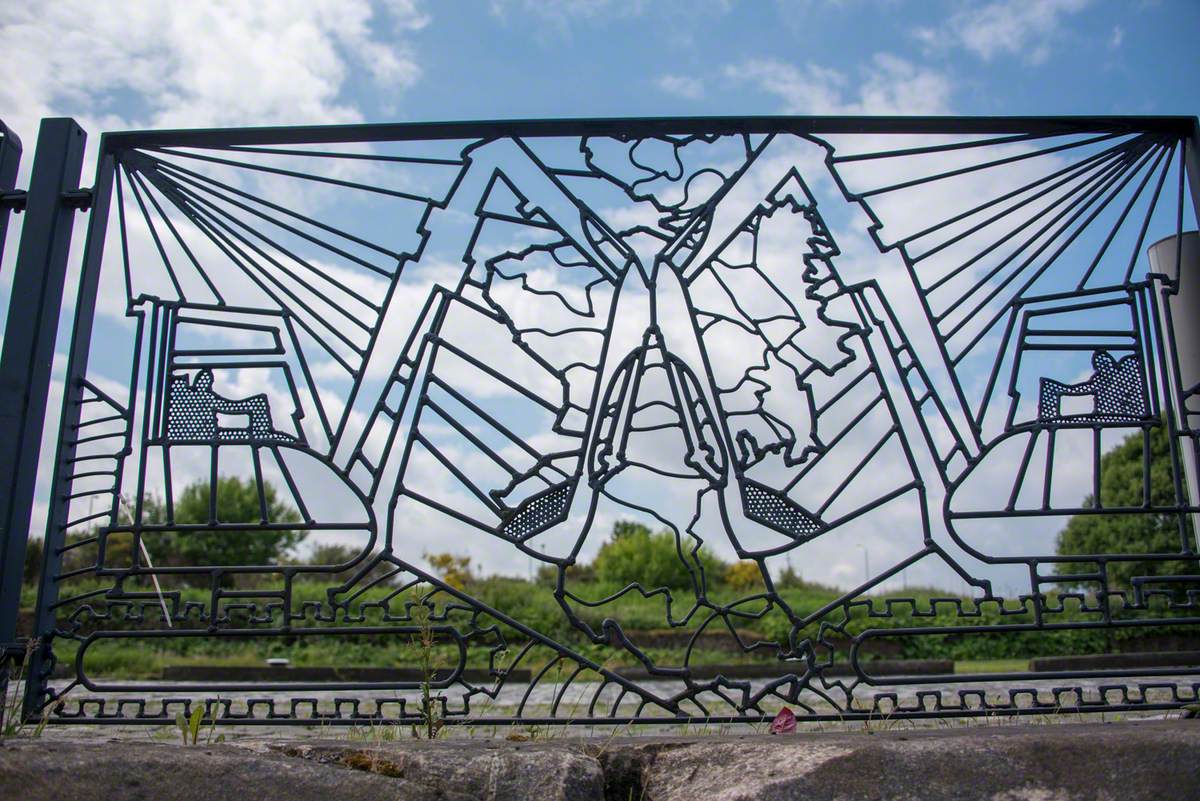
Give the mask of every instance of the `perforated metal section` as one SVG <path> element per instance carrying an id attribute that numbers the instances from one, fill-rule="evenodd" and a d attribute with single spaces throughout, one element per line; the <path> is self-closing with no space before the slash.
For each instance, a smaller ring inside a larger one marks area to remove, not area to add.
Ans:
<path id="1" fill-rule="evenodd" d="M 571 487 L 568 482 L 545 489 L 541 494 L 532 497 L 501 526 L 500 532 L 503 536 L 519 541 L 523 541 L 536 534 L 565 519 L 571 495 Z"/>
<path id="2" fill-rule="evenodd" d="M 767 487 L 747 479 L 743 479 L 743 493 L 745 513 L 751 519 L 769 526 L 781 532 L 797 538 L 809 537 L 820 531 L 821 524 L 788 498 Z"/>
<path id="3" fill-rule="evenodd" d="M 273 428 L 268 400 L 264 393 L 243 399 L 229 399 L 216 394 L 212 389 L 213 376 L 210 370 L 200 370 L 190 384 L 186 376 L 174 376 L 171 381 L 171 391 L 167 417 L 167 438 L 174 441 L 201 440 L 242 441 L 262 440 L 273 441 L 293 441 L 294 438 Z M 244 427 L 228 427 L 219 425 L 218 413 L 247 416 L 250 422 Z"/>
<path id="4" fill-rule="evenodd" d="M 1039 420 L 1046 421 L 1077 420 L 1106 421 L 1124 421 L 1145 418 L 1147 411 L 1141 361 L 1136 355 L 1129 355 L 1117 360 L 1107 351 L 1097 351 L 1093 356 L 1092 362 L 1095 372 L 1088 380 L 1075 384 L 1067 384 L 1051 379 L 1043 378 L 1040 383 Z M 1070 396 L 1094 396 L 1094 413 L 1063 415 L 1061 399 Z"/>

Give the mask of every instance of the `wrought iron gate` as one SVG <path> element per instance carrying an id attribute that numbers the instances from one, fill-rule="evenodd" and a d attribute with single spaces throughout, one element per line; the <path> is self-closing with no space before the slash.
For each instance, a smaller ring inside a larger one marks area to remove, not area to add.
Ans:
<path id="1" fill-rule="evenodd" d="M 1196 126 L 1193 118 L 714 118 L 463 123 L 108 133 L 101 139 L 94 190 L 65 185 L 82 152 L 66 120 L 39 144 L 16 282 L 33 278 L 36 259 L 53 266 L 38 297 L 14 293 L 5 343 L 5 385 L 25 363 L 24 443 L 14 450 L 10 521 L 28 515 L 40 428 L 70 232 L 51 223 L 90 203 L 33 634 L 25 710 L 57 722 L 163 723 L 199 702 L 221 723 L 475 722 L 757 721 L 786 703 L 808 718 L 914 717 L 1168 708 L 1198 699 L 1194 668 L 1065 669 L 1047 674 L 881 675 L 873 658 L 1034 637 L 1196 637 L 1200 586 L 1194 526 L 1200 405 L 1195 305 Z M 225 642 L 416 644 L 418 667 L 314 679 L 297 668 L 260 681 L 110 680 L 94 668 L 132 642 L 182 651 L 197 638 Z M 581 569 L 618 520 L 630 518 L 667 532 L 685 581 L 606 584 Z M 514 582 L 504 603 L 424 567 L 424 551 L 451 550 L 539 568 L 541 581 Z M 327 564 L 225 561 L 228 547 L 300 537 L 352 546 L 354 556 Z M 825 603 L 805 606 L 801 581 L 859 547 L 875 567 Z M 1121 551 L 1055 540 L 1067 522 L 1101 520 L 1137 533 Z M 767 681 L 705 668 L 702 651 L 717 648 L 772 664 Z M 248 482 L 258 499 L 252 519 L 221 519 L 221 496 Z M 26 532 L 8 525 L 5 620 L 16 617 L 12 578 Z M 953 585 L 943 596 L 906 589 L 908 571 Z M 737 583 L 714 574 L 717 556 L 742 560 Z"/>

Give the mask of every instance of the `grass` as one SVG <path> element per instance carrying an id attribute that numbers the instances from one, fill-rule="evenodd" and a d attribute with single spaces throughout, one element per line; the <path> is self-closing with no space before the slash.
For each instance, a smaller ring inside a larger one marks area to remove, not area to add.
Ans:
<path id="1" fill-rule="evenodd" d="M 5 686 L 5 692 L 0 709 L 0 716 L 2 723 L 0 738 L 24 736 L 40 737 L 47 722 L 44 717 L 32 725 L 23 716 L 23 702 L 22 681 L 25 668 L 30 662 L 39 645 L 37 640 L 32 639 L 27 642 L 25 653 L 20 666 L 14 673 L 9 675 L 9 679 Z M 0 669 L 9 670 L 10 665 L 3 665 Z"/>
<path id="2" fill-rule="evenodd" d="M 960 660 L 955 662 L 954 673 L 959 674 L 1019 673 L 1029 671 L 1029 659 L 984 659 L 982 660 Z"/>
<path id="3" fill-rule="evenodd" d="M 179 641 L 168 641 L 169 645 L 158 647 L 113 640 L 114 647 L 89 649 L 85 667 L 89 676 L 119 676 L 142 679 L 160 678 L 163 668 L 172 666 L 263 667 L 268 656 L 286 656 L 294 667 L 321 667 L 352 665 L 362 667 L 420 666 L 421 661 L 408 639 L 394 638 L 396 642 L 384 642 L 347 649 L 333 638 L 290 645 L 278 644 L 266 651 L 255 643 L 223 642 L 204 642 L 205 647 L 186 653 L 177 653 L 170 647 Z M 1015 673 L 1028 671 L 1028 658 L 957 660 L 953 671 L 957 674 Z M 780 664 L 774 658 L 722 651 L 697 650 L 690 663 L 695 666 L 712 665 Z M 637 661 L 628 652 L 605 649 L 604 666 L 612 668 L 637 666 Z M 457 661 L 457 649 L 434 645 L 429 652 L 436 664 L 452 664 Z M 667 664 L 681 656 L 679 649 L 658 648 L 647 650 L 648 655 L 657 662 Z M 79 643 L 67 640 L 57 642 L 56 651 L 61 661 L 72 663 Z M 537 672 L 546 659 L 526 662 L 525 666 Z M 482 660 L 469 658 L 468 665 L 472 667 L 487 667 Z"/>
<path id="4" fill-rule="evenodd" d="M 305 613 L 291 625 L 309 632 L 340 624 L 406 626 L 394 636 L 377 635 L 222 637 L 110 638 L 96 642 L 86 652 L 85 671 L 88 675 L 156 679 L 166 666 L 262 666 L 269 657 L 286 657 L 293 666 L 420 667 L 409 640 L 418 623 L 410 614 L 420 596 L 412 589 L 384 603 L 394 587 L 373 587 L 354 599 L 348 611 L 364 618 L 347 617 L 346 596 L 334 594 L 332 608 L 328 585 L 298 581 L 292 588 L 292 611 Z M 844 632 L 821 630 L 815 625 L 797 633 L 796 637 L 841 642 L 863 630 L 910 626 L 929 627 L 931 636 L 873 637 L 859 658 L 950 658 L 959 674 L 1023 672 L 1033 656 L 1108 652 L 1114 650 L 1114 640 L 1143 633 L 1186 633 L 1167 626 L 1141 629 L 1000 632 L 965 635 L 937 633 L 937 628 L 954 625 L 1002 625 L 1028 622 L 1028 611 L 1016 606 L 984 605 L 979 609 L 938 589 L 916 588 L 903 593 L 915 603 L 887 603 L 887 596 L 871 596 L 849 609 L 837 607 L 821 621 L 838 625 Z M 466 590 L 477 599 L 611 669 L 638 664 L 627 650 L 593 643 L 570 624 L 548 585 L 515 578 L 493 577 L 473 580 Z M 599 608 L 572 602 L 571 609 L 598 633 L 606 616 L 619 620 L 626 633 L 657 665 L 680 666 L 686 640 L 702 623 L 698 615 L 676 628 L 667 627 L 668 604 L 664 594 L 646 598 L 633 591 Z M 106 604 L 102 596 L 63 606 L 59 621 L 74 618 L 87 631 L 158 629 L 157 597 L 150 593 L 142 597 L 146 620 L 128 616 L 118 603 Z M 792 624 L 778 608 L 768 610 L 764 600 L 749 600 L 736 608 L 745 614 L 736 624 L 748 641 L 787 642 Z M 493 648 L 506 641 L 510 660 L 524 644 L 524 636 L 482 614 L 473 622 L 479 631 L 468 650 L 466 668 L 489 668 Z M 221 607 L 236 627 L 280 626 L 283 622 L 278 595 L 235 599 L 254 608 Z M 779 663 L 774 647 L 748 654 L 702 642 L 690 655 L 689 665 Z M 779 597 L 798 615 L 810 614 L 838 598 L 833 588 L 804 584 L 780 588 Z M 196 610 L 212 602 L 208 589 L 176 587 L 182 609 L 193 608 L 184 626 L 202 626 Z M 451 610 L 446 622 L 448 597 L 437 593 L 434 621 L 466 630 L 472 623 L 469 610 Z M 600 599 L 619 591 L 621 586 L 596 581 L 575 583 L 569 588 L 583 598 Z M 438 665 L 455 665 L 459 660 L 457 648 L 435 641 L 428 652 Z M 755 592 L 716 585 L 710 594 L 713 601 L 730 604 Z M 53 645 L 60 664 L 72 664 L 80 643 L 58 637 Z M 110 587 L 92 580 L 65 581 L 63 598 Z M 1096 613 L 1080 610 L 1076 600 L 1067 599 L 1060 620 L 1091 620 Z M 679 591 L 668 611 L 680 623 L 694 599 Z M 536 671 L 550 658 L 535 651 L 518 666 Z M 733 645 L 719 619 L 704 630 Z M 335 609 L 337 621 L 319 620 L 312 610 L 320 608 L 327 617 Z M 150 588 L 126 584 L 125 592 L 148 592 Z M 254 589 L 269 592 L 280 587 L 271 583 Z M 501 634 L 486 631 L 497 623 Z M 877 648 L 891 642 L 890 651 Z"/>

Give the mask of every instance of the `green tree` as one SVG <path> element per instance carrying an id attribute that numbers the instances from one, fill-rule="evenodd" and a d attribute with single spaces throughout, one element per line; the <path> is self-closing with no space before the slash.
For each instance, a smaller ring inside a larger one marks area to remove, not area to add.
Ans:
<path id="1" fill-rule="evenodd" d="M 1181 546 L 1179 516 L 1175 514 L 1140 514 L 1121 513 L 1075 515 L 1057 537 L 1057 554 L 1062 555 L 1164 553 L 1178 552 Z M 1128 437 L 1119 445 L 1101 457 L 1100 497 L 1104 507 L 1139 506 L 1143 504 L 1143 435 L 1139 432 Z M 1150 431 L 1150 503 L 1155 506 L 1169 506 L 1177 504 L 1169 438 L 1166 426 L 1155 426 Z M 1119 588 L 1129 588 L 1134 575 L 1200 575 L 1196 560 L 1180 560 L 1113 563 L 1108 564 L 1110 585 Z M 1078 572 L 1078 565 L 1064 563 L 1057 566 L 1058 574 Z M 1184 523 L 1186 542 L 1194 543 L 1191 524 L 1185 515 Z M 1097 499 L 1090 493 L 1081 505 L 1094 508 Z M 1080 586 L 1080 582 L 1064 581 L 1063 586 Z"/>
<path id="2" fill-rule="evenodd" d="M 189 565 L 253 566 L 279 564 L 309 533 L 304 530 L 249 528 L 244 530 L 196 531 L 175 532 L 163 536 L 156 544 L 154 558 L 166 565 Z M 273 484 L 263 481 L 262 492 L 267 514 L 263 520 L 258 487 L 255 481 L 234 476 L 219 476 L 216 485 L 216 519 L 223 524 L 240 523 L 260 525 L 264 523 L 278 524 L 299 522 L 301 518 L 294 508 L 279 498 Z M 210 483 L 202 480 L 186 486 L 174 502 L 174 523 L 181 525 L 204 524 L 210 523 Z M 144 500 L 144 520 L 166 520 L 163 502 L 155 497 Z M 199 580 L 207 585 L 207 578 L 202 576 Z M 231 583 L 232 577 L 226 576 L 227 583 Z"/>
<path id="3" fill-rule="evenodd" d="M 726 565 L 704 548 L 692 555 L 693 542 L 687 537 L 679 544 L 674 533 L 668 530 L 655 533 L 641 523 L 619 520 L 614 526 L 611 539 L 602 545 L 593 563 L 596 578 L 601 581 L 623 584 L 638 582 L 647 588 L 666 587 L 674 589 L 690 589 L 693 585 L 693 573 L 699 581 L 699 568 L 703 569 L 705 582 L 711 585 L 723 577 Z"/>
<path id="4" fill-rule="evenodd" d="M 142 534 L 155 566 L 243 565 L 248 566 L 283 564 L 292 550 L 304 540 L 309 532 L 303 530 L 250 528 L 245 530 L 195 531 Z M 236 523 L 263 524 L 257 485 L 253 479 L 241 479 L 235 476 L 220 476 L 217 483 L 217 520 L 223 524 Z M 207 524 L 210 520 L 210 489 L 208 481 L 200 480 L 187 486 L 174 502 L 174 523 L 181 525 Z M 72 546 L 62 554 L 62 573 L 95 568 L 98 556 L 96 543 L 80 545 L 99 536 L 100 526 L 66 535 L 65 545 Z M 126 531 L 114 531 L 106 537 L 105 566 L 132 565 L 134 537 Z M 300 522 L 301 518 L 294 508 L 279 498 L 273 484 L 263 482 L 263 497 L 267 511 L 266 522 L 273 524 Z M 41 572 L 44 545 L 41 538 L 29 540 L 24 563 L 24 582 L 34 583 Z M 161 523 L 167 520 L 165 503 L 158 495 L 143 496 L 142 519 L 148 523 Z M 348 548 L 336 553 L 314 553 L 313 564 L 336 564 L 350 560 L 358 551 Z M 125 498 L 117 510 L 121 525 L 132 525 L 131 502 Z M 185 584 L 209 586 L 208 575 L 187 575 L 178 580 Z M 234 576 L 225 575 L 223 585 L 232 586 Z M 378 572 L 387 572 L 391 566 L 381 566 Z M 330 574 L 322 574 L 312 580 L 328 578 Z"/>

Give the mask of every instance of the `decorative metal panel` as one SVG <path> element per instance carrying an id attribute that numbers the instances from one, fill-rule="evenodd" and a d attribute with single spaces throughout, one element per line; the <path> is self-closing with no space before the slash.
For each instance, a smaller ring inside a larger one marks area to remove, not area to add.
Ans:
<path id="1" fill-rule="evenodd" d="M 1146 247 L 1194 220 L 1185 188 L 1184 132 L 1175 120 L 836 120 L 586 121 L 114 134 L 103 144 L 79 307 L 94 310 L 75 331 L 51 517 L 34 701 L 56 721 L 163 722 L 195 702 L 226 722 L 360 724 L 368 721 L 441 722 L 758 721 L 786 705 L 813 719 L 1168 707 L 1196 699 L 1196 681 L 1155 679 L 1194 668 L 1142 668 L 1112 673 L 875 675 L 873 657 L 934 651 L 927 644 L 1099 631 L 1195 637 L 1197 566 L 1186 465 L 1196 457 L 1199 404 L 1171 345 L 1170 302 L 1179 287 L 1178 270 L 1150 274 Z M 426 636 L 437 664 L 419 676 L 399 649 L 395 671 L 329 682 L 283 671 L 261 683 L 111 680 L 92 670 L 105 651 L 134 637 L 170 646 L 188 638 L 270 645 L 322 639 L 400 649 Z M 613 588 L 579 574 L 620 520 L 637 520 L 674 538 L 687 587 L 634 581 Z M 1073 516 L 1149 519 L 1175 533 L 1168 549 L 1057 554 L 1055 535 Z M 355 547 L 348 563 L 223 564 L 220 537 L 254 538 L 286 531 Z M 472 554 L 483 573 L 541 571 L 520 593 L 541 594 L 544 605 L 491 603 L 427 567 L 426 552 Z M 1141 453 L 1141 499 L 1114 503 L 1103 492 L 1107 452 L 1128 442 Z M 254 481 L 260 510 L 250 522 L 218 519 L 218 496 L 227 476 Z M 767 680 L 712 672 L 700 653 L 711 648 L 769 663 Z M 796 575 L 842 586 L 821 608 L 800 608 L 791 587 Z M 208 519 L 181 523 L 175 512 L 196 481 L 208 488 Z M 712 574 L 710 557 L 748 562 L 738 590 Z M 207 553 L 182 548 L 188 537 L 214 544 Z M 909 578 L 948 592 L 909 591 Z M 1146 476 L 1166 474 L 1165 496 Z"/>

